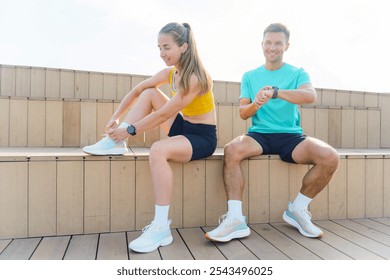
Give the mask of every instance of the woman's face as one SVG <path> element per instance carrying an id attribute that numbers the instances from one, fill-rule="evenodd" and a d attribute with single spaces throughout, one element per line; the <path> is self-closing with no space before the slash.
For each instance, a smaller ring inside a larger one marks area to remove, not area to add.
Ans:
<path id="1" fill-rule="evenodd" d="M 171 66 L 178 65 L 181 57 L 182 53 L 184 53 L 187 47 L 185 42 L 180 48 L 176 43 L 174 39 L 170 34 L 165 34 L 163 33 L 158 35 L 158 46 L 160 50 L 160 57 L 163 59 L 167 66 Z"/>

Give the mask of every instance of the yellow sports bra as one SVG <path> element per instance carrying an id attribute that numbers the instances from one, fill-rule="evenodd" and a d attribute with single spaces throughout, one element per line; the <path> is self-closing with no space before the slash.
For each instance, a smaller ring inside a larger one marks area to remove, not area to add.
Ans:
<path id="1" fill-rule="evenodd" d="M 194 99 L 189 105 L 182 109 L 182 113 L 187 116 L 195 116 L 204 114 L 210 112 L 215 107 L 212 89 L 206 93 L 201 95 L 197 95 Z M 175 96 L 176 92 L 174 85 L 174 74 L 176 69 L 173 67 L 170 72 L 169 81 L 171 88 L 172 96 Z"/>

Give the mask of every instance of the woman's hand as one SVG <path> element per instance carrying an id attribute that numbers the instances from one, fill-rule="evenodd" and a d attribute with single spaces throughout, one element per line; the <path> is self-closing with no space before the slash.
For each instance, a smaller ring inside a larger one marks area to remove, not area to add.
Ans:
<path id="1" fill-rule="evenodd" d="M 105 131 L 107 134 L 114 129 L 116 129 L 118 127 L 119 121 L 118 119 L 111 119 L 107 124 L 105 128 Z"/>
<path id="2" fill-rule="evenodd" d="M 117 128 L 107 131 L 108 136 L 117 143 L 124 140 L 129 137 L 129 135 L 127 131 L 127 128 Z"/>

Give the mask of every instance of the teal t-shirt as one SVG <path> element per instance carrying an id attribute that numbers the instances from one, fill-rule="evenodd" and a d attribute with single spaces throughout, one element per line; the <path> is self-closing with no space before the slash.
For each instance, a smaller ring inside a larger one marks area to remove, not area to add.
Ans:
<path id="1" fill-rule="evenodd" d="M 247 72 L 243 76 L 241 84 L 241 91 L 240 98 L 247 98 L 253 101 L 259 90 L 265 86 L 277 86 L 281 90 L 295 89 L 304 84 L 310 83 L 310 78 L 306 71 L 301 68 L 295 67 L 289 64 L 285 63 L 280 69 L 272 71 L 268 70 L 263 66 Z M 279 99 L 270 99 L 266 104 L 262 106 L 252 118 L 252 125 L 248 130 L 248 132 L 268 133 L 303 133 L 300 123 L 300 117 L 298 105 Z"/>

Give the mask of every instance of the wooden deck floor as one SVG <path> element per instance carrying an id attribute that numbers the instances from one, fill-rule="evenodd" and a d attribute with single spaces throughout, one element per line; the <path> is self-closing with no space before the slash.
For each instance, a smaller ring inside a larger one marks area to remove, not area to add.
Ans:
<path id="1" fill-rule="evenodd" d="M 0 240 L 0 260 L 131 260 L 226 260 L 289 260 L 318 260 L 322 259 L 329 260 L 377 260 L 390 259 L 390 218 L 375 218 L 371 219 L 315 221 L 324 230 L 324 236 L 320 239 L 312 239 L 303 237 L 295 229 L 284 223 L 258 224 L 250 225 L 253 233 L 247 238 L 226 243 L 216 243 L 210 242 L 204 238 L 204 232 L 211 228 L 197 228 L 173 229 L 174 242 L 169 246 L 160 248 L 152 253 L 144 254 L 135 253 L 127 249 L 128 242 L 139 236 L 140 232 L 125 232 L 84 235 L 63 236 Z"/>

